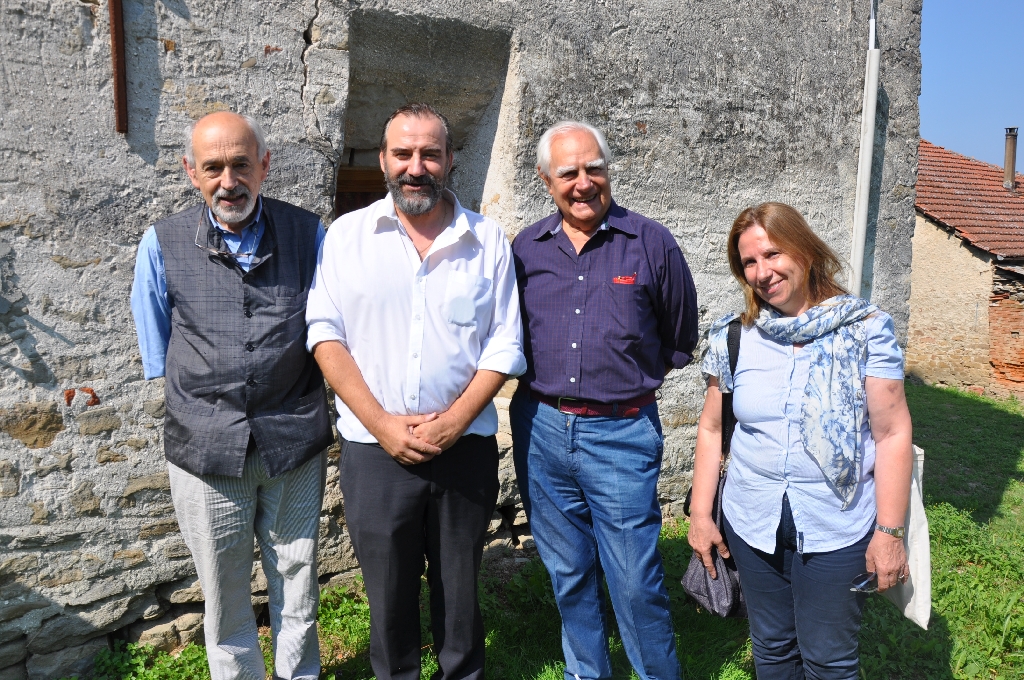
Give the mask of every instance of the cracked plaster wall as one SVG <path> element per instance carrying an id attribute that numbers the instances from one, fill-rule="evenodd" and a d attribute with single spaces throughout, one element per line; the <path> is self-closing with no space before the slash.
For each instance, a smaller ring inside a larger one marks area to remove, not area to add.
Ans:
<path id="1" fill-rule="evenodd" d="M 149 223 L 198 200 L 180 169 L 181 142 L 188 125 L 206 112 L 228 107 L 257 116 L 267 128 L 273 167 L 264 191 L 330 217 L 335 167 L 343 149 L 352 44 L 348 28 L 356 14 L 398 14 L 410 21 L 459 22 L 509 36 L 507 76 L 485 112 L 456 184 L 482 196 L 482 208 L 514 234 L 553 208 L 534 173 L 534 145 L 545 126 L 565 117 L 583 118 L 605 129 L 613 151 L 613 196 L 623 205 L 660 220 L 672 230 L 688 258 L 698 287 L 702 328 L 741 301 L 724 258 L 724 237 L 740 209 L 768 199 L 792 202 L 844 257 L 850 250 L 868 9 L 862 0 L 731 2 L 724 0 L 518 0 L 242 1 L 124 0 L 129 106 L 128 136 L 113 132 L 109 28 L 106 0 L 0 0 L 0 661 L 44 678 L 61 648 L 95 651 L 95 637 L 201 598 L 171 510 L 161 450 L 162 381 L 144 382 L 127 302 L 137 241 Z M 878 10 L 882 66 L 876 146 L 876 198 L 872 214 L 875 260 L 871 296 L 895 318 L 902 338 L 907 324 L 918 119 L 921 0 L 881 0 Z M 694 428 L 704 389 L 695 366 L 671 374 L 660 402 L 667 436 L 661 498 L 671 513 L 688 486 Z M 354 568 L 337 493 L 325 501 L 321 571 L 326 577 Z"/>

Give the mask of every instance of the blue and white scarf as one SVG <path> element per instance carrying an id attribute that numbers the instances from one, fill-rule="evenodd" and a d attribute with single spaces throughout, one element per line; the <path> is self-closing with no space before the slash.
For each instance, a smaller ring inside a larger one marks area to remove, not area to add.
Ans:
<path id="1" fill-rule="evenodd" d="M 855 296 L 839 295 L 822 302 L 797 317 L 784 317 L 772 307 L 763 307 L 755 325 L 770 337 L 785 343 L 809 343 L 805 351 L 810 351 L 810 368 L 803 402 L 801 428 L 804 447 L 817 463 L 846 508 L 854 497 L 861 474 L 862 454 L 859 437 L 867 413 L 862 362 L 866 355 L 866 317 L 878 311 L 877 307 Z M 733 313 L 713 323 L 708 336 L 709 348 L 702 365 L 703 372 L 718 379 L 719 389 L 726 394 L 734 389 L 733 376 L 730 370 L 727 343 L 728 323 L 740 315 Z"/>

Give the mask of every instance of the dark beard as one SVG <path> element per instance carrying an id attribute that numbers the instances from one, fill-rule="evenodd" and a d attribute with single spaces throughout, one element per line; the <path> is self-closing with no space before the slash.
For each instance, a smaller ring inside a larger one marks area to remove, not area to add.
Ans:
<path id="1" fill-rule="evenodd" d="M 419 176 L 413 176 L 406 173 L 394 177 L 386 173 L 385 182 L 397 208 L 402 212 L 412 216 L 416 216 L 428 213 L 435 207 L 441 197 L 447 181 L 447 175 L 440 180 L 429 173 Z M 418 197 L 408 198 L 402 191 L 403 185 L 422 186 L 428 186 L 429 190 L 427 194 Z"/>

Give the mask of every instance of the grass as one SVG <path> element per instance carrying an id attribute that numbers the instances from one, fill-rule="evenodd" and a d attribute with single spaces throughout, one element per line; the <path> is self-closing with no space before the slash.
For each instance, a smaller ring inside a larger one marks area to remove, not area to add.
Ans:
<path id="1" fill-rule="evenodd" d="M 867 604 L 861 638 L 861 675 L 863 679 L 940 680 L 1024 678 L 1024 407 L 1016 400 L 1000 401 L 952 390 L 906 385 L 915 427 L 915 442 L 926 451 L 924 490 L 932 544 L 933 612 L 928 632 L 907 621 L 888 601 L 874 596 Z M 487 678 L 494 680 L 563 680 L 559 617 L 545 570 L 538 560 L 531 560 L 509 578 L 485 569 L 481 585 L 481 600 L 487 631 Z M 660 541 L 684 677 L 723 680 L 754 679 L 747 622 L 710 617 L 686 599 L 678 582 L 690 558 L 685 522 L 667 522 Z M 324 679 L 362 680 L 373 678 L 367 656 L 369 630 L 367 605 L 361 594 L 335 590 L 323 594 L 319 616 Z M 172 680 L 207 677 L 203 647 L 186 647 L 177 658 L 128 645 L 99 657 L 96 680 Z M 437 669 L 430 643 L 425 595 L 421 603 L 421 625 L 424 631 L 423 672 L 425 679 Z M 611 631 L 611 649 L 616 678 L 634 678 L 615 630 Z"/>

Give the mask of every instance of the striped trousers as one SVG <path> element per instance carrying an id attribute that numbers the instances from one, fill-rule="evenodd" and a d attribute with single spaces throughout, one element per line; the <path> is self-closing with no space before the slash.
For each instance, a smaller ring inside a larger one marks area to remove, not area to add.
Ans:
<path id="1" fill-rule="evenodd" d="M 183 538 L 192 554 L 205 599 L 205 637 L 212 680 L 264 680 L 266 672 L 250 597 L 254 536 L 260 547 L 262 563 L 267 580 L 274 655 L 274 677 L 284 680 L 315 680 L 321 672 L 316 624 L 319 593 L 316 559 L 319 522 L 325 475 L 326 455 L 324 451 L 294 470 L 269 478 L 257 450 L 248 454 L 241 478 L 218 475 L 195 475 L 168 462 L 172 499 Z"/>

